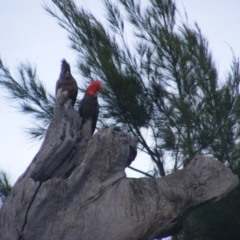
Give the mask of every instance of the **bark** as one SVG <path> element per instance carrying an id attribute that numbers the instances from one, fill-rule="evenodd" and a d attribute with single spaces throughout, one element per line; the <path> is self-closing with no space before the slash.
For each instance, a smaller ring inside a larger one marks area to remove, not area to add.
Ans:
<path id="1" fill-rule="evenodd" d="M 106 240 L 110 239 L 119 240 L 126 240 L 130 239 L 143 240 L 163 237 L 177 233 L 181 227 L 182 223 L 190 212 L 206 203 L 221 199 L 238 186 L 238 177 L 219 161 L 207 157 L 199 156 L 194 159 L 183 169 L 158 179 L 148 178 L 135 179 L 126 177 L 125 169 L 134 159 L 136 155 L 137 140 L 129 134 L 111 128 L 99 131 L 92 138 L 90 120 L 82 126 L 80 116 L 73 109 L 67 93 L 59 91 L 53 118 L 41 148 L 24 174 L 19 178 L 0 211 L 0 239 L 7 240 L 44 240 L 48 239 L 55 240 L 61 239 L 66 240 Z"/>

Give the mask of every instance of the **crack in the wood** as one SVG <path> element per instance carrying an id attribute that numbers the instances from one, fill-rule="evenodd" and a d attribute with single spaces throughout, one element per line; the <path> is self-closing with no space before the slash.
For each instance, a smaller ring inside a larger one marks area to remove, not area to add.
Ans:
<path id="1" fill-rule="evenodd" d="M 19 240 L 24 240 L 23 234 L 26 224 L 27 226 L 27 221 L 28 213 L 34 201 L 38 191 L 42 184 L 40 181 L 39 185 L 36 190 L 31 201 L 30 202 L 28 208 L 27 208 L 25 216 L 23 225 L 21 231 L 20 235 L 18 239 Z"/>

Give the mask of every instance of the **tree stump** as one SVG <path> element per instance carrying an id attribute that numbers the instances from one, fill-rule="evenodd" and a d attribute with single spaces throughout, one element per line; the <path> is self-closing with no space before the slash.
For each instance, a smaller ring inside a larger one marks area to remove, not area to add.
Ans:
<path id="1" fill-rule="evenodd" d="M 220 162 L 210 158 L 199 156 L 194 159 L 185 168 L 165 177 L 154 179 L 146 178 L 134 179 L 126 177 L 125 169 L 134 159 L 136 155 L 137 140 L 127 133 L 116 131 L 112 128 L 101 130 L 91 137 L 91 125 L 89 121 L 82 126 L 80 116 L 73 109 L 67 93 L 59 91 L 53 118 L 46 134 L 45 139 L 39 151 L 24 174 L 19 178 L 9 196 L 0 210 L 0 239 L 7 240 L 88 240 L 131 240 L 152 239 L 156 237 L 162 237 L 174 234 L 179 230 L 183 221 L 190 212 L 206 203 L 221 199 L 238 186 L 238 177 Z"/>

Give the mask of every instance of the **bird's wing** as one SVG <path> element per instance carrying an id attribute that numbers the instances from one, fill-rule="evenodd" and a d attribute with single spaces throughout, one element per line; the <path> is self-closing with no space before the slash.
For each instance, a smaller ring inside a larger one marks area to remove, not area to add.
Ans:
<path id="1" fill-rule="evenodd" d="M 97 104 L 96 115 L 96 119 L 98 119 L 99 111 L 99 105 L 97 101 Z"/>
<path id="2" fill-rule="evenodd" d="M 79 102 L 79 106 L 78 111 L 80 115 L 80 117 L 84 117 L 82 115 L 82 113 L 83 99 Z"/>
<path id="3" fill-rule="evenodd" d="M 78 86 L 76 81 L 72 76 L 72 80 L 74 81 L 74 93 L 72 95 L 72 104 L 74 105 L 75 104 L 78 92 Z"/>
<path id="4" fill-rule="evenodd" d="M 99 105 L 97 101 L 96 111 L 95 118 L 92 119 L 92 135 L 94 133 L 96 126 L 96 124 L 98 119 L 99 109 Z"/>

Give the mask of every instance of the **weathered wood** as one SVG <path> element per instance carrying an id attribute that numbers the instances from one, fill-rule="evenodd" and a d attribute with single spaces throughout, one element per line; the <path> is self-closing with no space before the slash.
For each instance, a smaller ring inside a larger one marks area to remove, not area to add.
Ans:
<path id="1" fill-rule="evenodd" d="M 44 141 L 38 153 L 26 171 L 18 180 L 9 196 L 0 210 L 0 239 L 9 240 L 44 240 L 48 239 L 55 240 L 91 240 L 100 239 L 128 240 L 132 239 L 141 240 L 152 239 L 156 236 L 161 237 L 173 234 L 178 231 L 182 222 L 190 212 L 206 203 L 218 200 L 226 195 L 238 185 L 238 177 L 220 162 L 210 158 L 199 156 L 194 159 L 185 168 L 165 177 L 157 179 L 142 178 L 138 179 L 126 178 L 125 169 L 136 156 L 137 140 L 127 133 L 116 131 L 112 128 L 99 131 L 91 138 L 91 123 L 87 122 L 82 128 L 80 116 L 73 109 L 67 93 L 59 92 L 53 118 L 48 130 Z"/>

